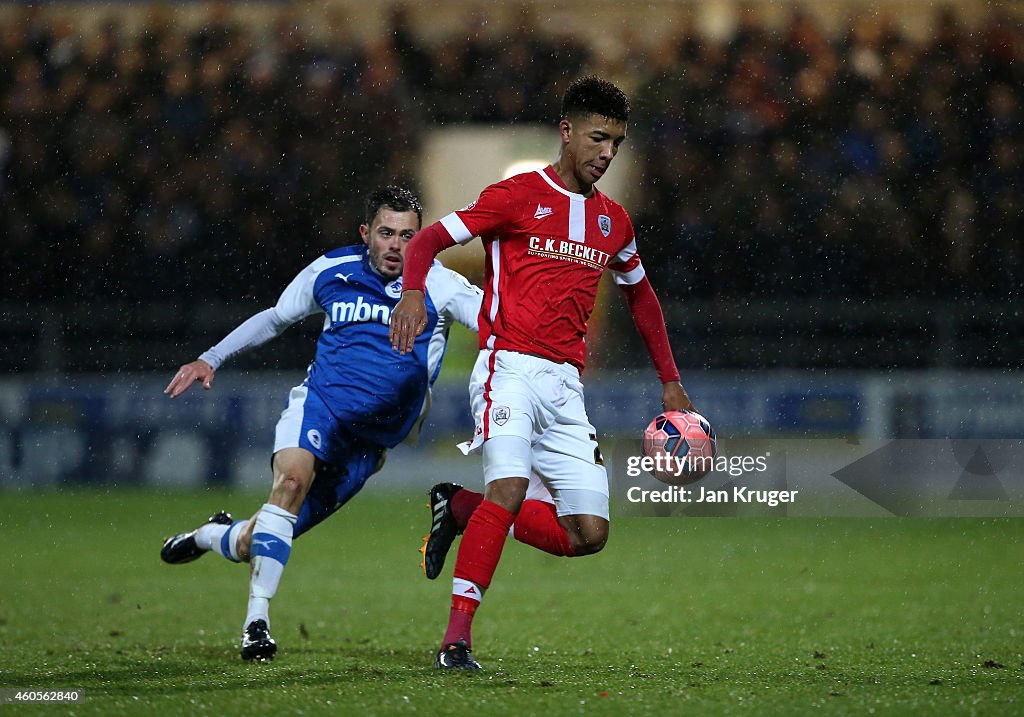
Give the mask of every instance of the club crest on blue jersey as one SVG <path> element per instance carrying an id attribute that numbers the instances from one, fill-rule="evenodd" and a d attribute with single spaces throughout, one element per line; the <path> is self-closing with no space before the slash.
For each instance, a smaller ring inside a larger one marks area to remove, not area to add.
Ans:
<path id="1" fill-rule="evenodd" d="M 598 215 L 598 226 L 604 237 L 608 237 L 611 232 L 611 219 L 606 215 Z"/>
<path id="2" fill-rule="evenodd" d="M 389 297 L 398 299 L 401 298 L 402 292 L 402 277 L 400 277 L 386 285 L 385 290 L 386 293 Z"/>

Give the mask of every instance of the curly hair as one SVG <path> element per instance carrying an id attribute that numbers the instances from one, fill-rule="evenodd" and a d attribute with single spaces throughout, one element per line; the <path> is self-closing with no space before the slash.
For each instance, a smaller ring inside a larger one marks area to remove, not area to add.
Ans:
<path id="1" fill-rule="evenodd" d="M 624 92 L 612 83 L 594 75 L 588 75 L 575 80 L 567 89 L 563 97 L 561 114 L 562 118 L 594 114 L 625 122 L 628 118 L 630 107 L 629 101 Z"/>
<path id="2" fill-rule="evenodd" d="M 421 203 L 415 193 L 407 188 L 394 185 L 389 185 L 378 188 L 367 197 L 365 205 L 365 224 L 370 224 L 376 216 L 381 207 L 387 207 L 396 212 L 416 211 L 421 224 L 423 211 Z"/>

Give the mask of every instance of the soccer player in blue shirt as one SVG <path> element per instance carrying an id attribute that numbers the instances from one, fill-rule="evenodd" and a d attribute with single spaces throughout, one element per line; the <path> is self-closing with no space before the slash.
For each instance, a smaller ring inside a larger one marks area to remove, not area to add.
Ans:
<path id="1" fill-rule="evenodd" d="M 269 603 L 277 589 L 294 538 L 318 524 L 351 499 L 384 463 L 385 453 L 417 429 L 429 403 L 429 390 L 438 373 L 450 324 L 454 320 L 476 331 L 482 293 L 461 276 L 435 262 L 429 272 L 426 288 L 429 322 L 411 354 L 399 355 L 392 350 L 389 334 L 390 313 L 402 295 L 402 275 L 405 246 L 422 225 L 422 209 L 416 196 L 407 189 L 387 186 L 368 195 L 364 225 L 359 226 L 362 243 L 337 249 L 318 258 L 297 275 L 281 295 L 276 305 L 249 318 L 196 360 L 182 366 L 163 392 L 175 399 L 197 381 L 210 390 L 216 370 L 231 357 L 265 343 L 301 319 L 320 312 L 326 315 L 315 358 L 302 384 L 291 389 L 286 406 L 276 427 L 272 465 L 273 483 L 268 500 L 250 520 L 234 521 L 228 513 L 218 513 L 197 529 L 166 538 L 161 554 L 163 561 L 174 564 L 190 562 L 211 550 L 234 562 L 250 561 L 250 592 L 241 645 L 242 659 L 272 660 L 277 648 L 269 632 Z"/>

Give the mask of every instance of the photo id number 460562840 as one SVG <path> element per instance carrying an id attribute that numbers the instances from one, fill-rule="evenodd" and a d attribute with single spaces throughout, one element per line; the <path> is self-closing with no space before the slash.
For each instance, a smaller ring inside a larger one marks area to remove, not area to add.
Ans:
<path id="1" fill-rule="evenodd" d="M 37 689 L 3 688 L 0 692 L 0 704 L 37 703 L 73 703 L 82 701 L 85 693 L 80 689 Z"/>

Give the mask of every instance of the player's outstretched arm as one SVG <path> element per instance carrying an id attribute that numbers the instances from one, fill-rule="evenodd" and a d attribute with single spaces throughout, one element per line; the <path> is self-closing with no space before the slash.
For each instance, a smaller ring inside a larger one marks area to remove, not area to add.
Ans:
<path id="1" fill-rule="evenodd" d="M 215 371 L 209 364 L 202 360 L 197 360 L 192 362 L 182 365 L 178 371 L 163 392 L 173 399 L 185 392 L 193 383 L 199 381 L 207 391 L 211 389 Z"/>
<path id="2" fill-rule="evenodd" d="M 190 387 L 193 382 L 201 381 L 205 389 L 209 390 L 216 370 L 226 361 L 236 355 L 261 345 L 279 335 L 292 324 L 294 317 L 282 315 L 278 308 L 285 304 L 279 303 L 278 307 L 274 307 L 258 313 L 246 320 L 196 360 L 181 367 L 164 392 L 174 398 L 181 394 Z"/>
<path id="3" fill-rule="evenodd" d="M 173 399 L 184 392 L 196 381 L 201 381 L 205 389 L 210 390 L 215 371 L 234 356 L 262 345 L 279 335 L 297 321 L 321 311 L 313 293 L 313 286 L 318 274 L 326 268 L 322 257 L 310 264 L 292 280 L 282 293 L 275 306 L 257 313 L 245 320 L 214 346 L 199 356 L 196 360 L 181 367 L 164 392 Z"/>

